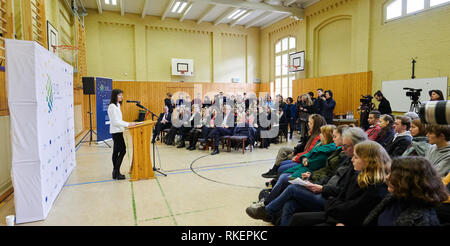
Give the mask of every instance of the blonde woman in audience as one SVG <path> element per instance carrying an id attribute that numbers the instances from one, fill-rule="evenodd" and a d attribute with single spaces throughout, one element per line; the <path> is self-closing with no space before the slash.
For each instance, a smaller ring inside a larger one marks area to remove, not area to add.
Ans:
<path id="1" fill-rule="evenodd" d="M 314 225 L 333 226 L 343 226 L 341 225 L 356 226 L 361 225 L 369 213 L 377 204 L 381 202 L 388 193 L 386 184 L 385 183 L 391 163 L 391 159 L 385 149 L 379 144 L 373 141 L 367 140 L 355 146 L 352 160 L 353 164 L 353 168 L 349 169 L 338 182 L 338 186 L 343 187 L 338 195 L 327 200 L 325 206 L 325 211 L 321 212 L 314 212 L 298 213 L 293 216 L 290 223 L 291 226 L 310 226 Z"/>
<path id="2" fill-rule="evenodd" d="M 428 160 L 422 157 L 401 157 L 393 160 L 391 170 L 387 178 L 388 189 L 391 194 L 387 196 L 384 200 L 373 209 L 364 221 L 363 225 L 382 226 L 436 226 L 440 224 L 439 220 L 436 214 L 435 208 L 448 199 L 448 195 L 440 178 Z"/>

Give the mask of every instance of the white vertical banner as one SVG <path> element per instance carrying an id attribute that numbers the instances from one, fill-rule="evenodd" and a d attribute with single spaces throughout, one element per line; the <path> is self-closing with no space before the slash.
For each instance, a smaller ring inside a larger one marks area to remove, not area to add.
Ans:
<path id="1" fill-rule="evenodd" d="M 73 93 L 73 67 L 69 65 L 41 46 L 32 41 L 6 40 L 6 74 L 8 89 L 8 100 L 10 112 L 11 124 L 12 159 L 12 173 L 15 196 L 16 222 L 21 223 L 44 220 L 47 216 L 55 200 L 76 164 L 75 155 Z"/>

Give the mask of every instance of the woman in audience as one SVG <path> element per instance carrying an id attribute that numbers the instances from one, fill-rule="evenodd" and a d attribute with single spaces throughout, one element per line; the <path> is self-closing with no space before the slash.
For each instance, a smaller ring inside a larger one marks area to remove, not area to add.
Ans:
<path id="1" fill-rule="evenodd" d="M 321 116 L 316 114 L 312 114 L 308 119 L 309 134 L 309 138 L 307 142 L 297 145 L 294 149 L 286 147 L 281 148 L 278 152 L 274 166 L 266 173 L 261 175 L 265 178 L 275 178 L 278 174 L 278 169 L 283 161 L 290 161 L 286 163 L 291 163 L 294 158 L 298 153 L 305 154 L 311 150 L 316 144 L 319 139 L 320 131 L 320 127 L 326 125 L 326 120 Z"/>
<path id="2" fill-rule="evenodd" d="M 411 144 L 408 148 L 402 155 L 403 156 L 425 156 L 425 152 L 430 148 L 430 144 L 428 144 L 428 140 L 426 136 L 426 128 L 425 124 L 422 123 L 420 119 L 416 119 L 411 122 L 411 126 L 410 130 L 411 134 L 413 137 Z"/>
<path id="3" fill-rule="evenodd" d="M 391 163 L 391 159 L 385 149 L 380 144 L 369 140 L 355 145 L 354 154 L 352 160 L 354 168 L 347 170 L 339 184 L 342 188 L 338 195 L 327 200 L 325 207 L 325 211 L 319 212 L 314 212 L 298 213 L 293 216 L 290 223 L 291 226 L 310 226 L 314 225 L 331 226 L 342 225 L 355 226 L 362 225 L 364 219 L 375 206 L 388 194 L 387 187 L 385 183 Z"/>
<path id="4" fill-rule="evenodd" d="M 387 178 L 388 191 L 392 194 L 387 196 L 384 200 L 373 209 L 363 222 L 363 225 L 394 226 L 436 226 L 440 224 L 435 209 L 439 205 L 449 197 L 442 182 L 429 161 L 422 157 L 403 157 L 393 160 L 390 173 Z"/>
<path id="5" fill-rule="evenodd" d="M 392 117 L 386 114 L 381 116 L 380 125 L 382 130 L 381 131 L 378 135 L 375 141 L 382 145 L 384 148 L 388 143 L 391 139 L 392 139 L 395 134 L 393 127 L 394 123 L 394 121 Z"/>
<path id="6" fill-rule="evenodd" d="M 432 145 L 425 154 L 425 156 L 432 164 L 437 171 L 440 177 L 444 177 L 450 170 L 450 147 L 449 143 L 450 139 L 450 125 L 429 125 L 427 128 L 427 132 L 428 142 Z"/>
<path id="7" fill-rule="evenodd" d="M 297 166 L 292 168 L 281 174 L 279 178 L 274 186 L 267 199 L 265 199 L 264 204 L 267 205 L 281 194 L 286 187 L 290 184 L 289 180 L 297 178 L 302 176 L 302 173 L 311 172 L 315 171 L 325 166 L 327 158 L 336 150 L 336 145 L 332 140 L 333 136 L 332 134 L 335 127 L 334 125 L 325 125 L 320 128 L 321 133 L 319 135 L 320 140 L 318 144 L 310 151 L 301 157 L 302 164 L 298 164 Z M 251 206 L 246 210 L 250 217 L 256 208 L 254 206 Z"/>
<path id="8" fill-rule="evenodd" d="M 367 134 L 360 128 L 348 128 L 343 131 L 341 135 L 334 138 L 335 144 L 342 142 L 342 159 L 337 166 L 331 165 L 335 169 L 330 168 L 327 173 L 319 182 L 309 183 L 305 186 L 290 184 L 283 192 L 283 193 L 265 207 L 264 201 L 265 199 L 251 206 L 257 209 L 251 209 L 247 212 L 249 216 L 255 219 L 262 219 L 274 222 L 280 216 L 280 225 L 287 226 L 293 214 L 297 212 L 308 212 L 323 211 L 326 200 L 337 196 L 343 188 L 341 184 L 342 177 L 350 170 L 354 170 L 351 160 L 354 154 L 354 146 L 367 140 Z"/>

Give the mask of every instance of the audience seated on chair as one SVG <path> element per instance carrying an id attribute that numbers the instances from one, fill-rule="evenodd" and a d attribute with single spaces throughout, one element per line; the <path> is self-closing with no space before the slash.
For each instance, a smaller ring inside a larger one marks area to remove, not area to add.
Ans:
<path id="1" fill-rule="evenodd" d="M 390 172 L 387 178 L 388 191 L 391 193 L 375 207 L 364 220 L 363 225 L 380 226 L 436 226 L 440 224 L 435 208 L 448 199 L 448 195 L 444 186 L 440 178 L 428 160 L 422 157 L 401 157 L 393 160 Z"/>
<path id="2" fill-rule="evenodd" d="M 278 170 L 282 162 L 292 160 L 300 153 L 306 154 L 310 150 L 312 149 L 319 139 L 320 131 L 320 127 L 326 125 L 326 120 L 321 116 L 316 114 L 312 114 L 308 119 L 309 131 L 309 138 L 307 142 L 298 144 L 295 148 L 283 147 L 279 150 L 273 167 L 267 172 L 261 175 L 265 178 L 275 178 L 278 174 Z"/>
<path id="3" fill-rule="evenodd" d="M 367 135 L 361 128 L 347 128 L 342 134 L 342 140 L 335 139 L 336 142 L 342 141 L 342 151 L 346 154 L 338 165 L 328 171 L 327 175 L 318 182 L 309 183 L 307 186 L 294 185 L 290 185 L 284 190 L 282 194 L 266 206 L 263 199 L 251 206 L 252 208 L 247 212 L 252 218 L 269 220 L 273 222 L 277 221 L 277 217 L 281 217 L 279 225 L 288 225 L 292 215 L 296 212 L 304 212 L 323 211 L 326 199 L 337 196 L 342 188 L 338 184 L 348 169 L 354 169 L 351 160 L 354 154 L 354 146 L 357 144 L 367 140 Z"/>
<path id="4" fill-rule="evenodd" d="M 356 145 L 354 151 L 354 155 L 352 159 L 353 169 L 349 168 L 340 181 L 338 185 L 342 188 L 336 197 L 332 197 L 325 202 L 325 210 L 320 212 L 306 212 L 294 214 L 290 222 L 290 226 L 310 226 L 314 225 L 331 226 L 343 225 L 350 226 L 358 226 L 362 225 L 364 220 L 372 209 L 385 198 L 388 193 L 387 187 L 385 183 L 391 163 L 391 159 L 385 149 L 379 144 L 373 141 L 368 140 Z"/>
<path id="5" fill-rule="evenodd" d="M 426 126 L 419 120 L 421 119 L 416 119 L 411 122 L 411 126 L 410 130 L 412 137 L 412 141 L 410 145 L 407 149 L 402 155 L 403 156 L 425 156 L 426 151 L 432 146 L 428 143 L 428 139 L 426 136 Z"/>
<path id="6" fill-rule="evenodd" d="M 369 140 L 376 141 L 377 138 L 381 131 L 380 120 L 380 116 L 381 116 L 379 111 L 371 111 L 369 114 L 368 121 L 369 125 L 370 125 L 366 132 Z"/>
<path id="7" fill-rule="evenodd" d="M 425 157 L 430 161 L 440 177 L 444 177 L 450 170 L 450 147 L 449 143 L 450 139 L 450 125 L 428 125 L 427 132 L 428 142 L 432 145 L 425 154 Z"/>
<path id="8" fill-rule="evenodd" d="M 163 110 L 164 112 L 160 114 L 159 118 L 155 126 L 155 129 L 153 134 L 152 143 L 155 143 L 155 138 L 159 139 L 159 136 L 162 130 L 166 129 L 170 129 L 171 125 L 171 113 L 169 112 L 169 108 L 166 106 L 164 106 Z"/>
<path id="9" fill-rule="evenodd" d="M 217 123 L 216 128 L 215 128 L 209 133 L 208 138 L 210 138 L 214 140 L 214 145 L 215 149 L 212 154 L 213 155 L 219 154 L 220 150 L 219 152 L 220 137 L 227 136 L 231 136 L 233 133 L 235 125 L 235 121 L 236 121 L 234 113 L 230 105 L 225 105 L 223 108 L 223 119 L 220 119 Z"/>
<path id="10" fill-rule="evenodd" d="M 409 117 L 403 116 L 397 116 L 394 122 L 394 128 L 396 133 L 392 139 L 392 140 L 388 141 L 388 142 L 385 147 L 388 153 L 391 157 L 401 156 L 405 151 L 411 143 L 412 139 L 412 137 L 410 131 L 409 132 L 411 125 L 411 120 Z"/>
<path id="11" fill-rule="evenodd" d="M 384 147 L 386 147 L 386 146 L 390 140 L 394 137 L 395 133 L 394 128 L 394 119 L 389 115 L 384 114 L 380 118 L 380 124 L 381 130 L 377 137 L 375 141 L 379 143 Z"/>

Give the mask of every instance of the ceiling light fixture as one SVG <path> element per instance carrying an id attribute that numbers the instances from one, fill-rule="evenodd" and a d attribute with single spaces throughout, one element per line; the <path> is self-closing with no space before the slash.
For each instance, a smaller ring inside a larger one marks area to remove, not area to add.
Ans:
<path id="1" fill-rule="evenodd" d="M 247 12 L 246 10 L 242 10 L 242 11 L 233 17 L 233 21 L 234 20 L 238 18 L 243 15 L 243 14 Z"/>
<path id="2" fill-rule="evenodd" d="M 182 3 L 178 1 L 177 1 L 171 11 L 171 12 L 175 13 L 180 5 Z"/>
<path id="3" fill-rule="evenodd" d="M 183 2 L 180 7 L 178 11 L 177 12 L 177 13 L 181 13 L 183 11 L 187 4 L 187 2 Z"/>
<path id="4" fill-rule="evenodd" d="M 235 11 L 227 18 L 230 19 L 231 19 L 242 10 L 239 9 Z"/>

